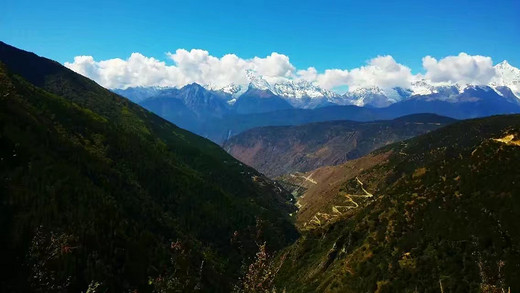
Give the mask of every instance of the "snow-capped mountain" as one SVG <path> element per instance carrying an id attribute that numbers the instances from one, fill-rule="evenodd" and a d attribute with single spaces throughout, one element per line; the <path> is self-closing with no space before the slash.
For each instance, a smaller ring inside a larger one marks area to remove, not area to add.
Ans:
<path id="1" fill-rule="evenodd" d="M 275 94 L 287 100 L 293 107 L 300 108 L 314 108 L 331 104 L 343 104 L 340 98 L 341 95 L 331 91 L 322 88 L 310 82 L 303 80 L 287 80 L 287 81 L 276 83 L 271 86 L 271 91 Z"/>
<path id="2" fill-rule="evenodd" d="M 221 97 L 231 108 L 242 97 L 252 99 L 251 94 L 244 95 L 251 89 L 256 89 L 260 93 L 269 93 L 265 96 L 276 96 L 285 100 L 293 107 L 298 108 L 310 109 L 333 105 L 348 105 L 365 106 L 381 108 L 400 102 L 419 97 L 430 100 L 457 101 L 459 95 L 463 94 L 469 87 L 476 86 L 488 87 L 501 96 L 512 101 L 520 100 L 520 69 L 513 67 L 506 60 L 494 66 L 496 74 L 488 85 L 474 85 L 463 83 L 434 83 L 427 79 L 422 78 L 412 82 L 408 88 L 381 88 L 377 86 L 357 88 L 344 94 L 340 94 L 323 88 L 314 83 L 299 79 L 292 79 L 286 78 L 273 80 L 268 77 L 264 77 L 253 71 L 247 71 L 247 82 L 243 84 L 231 84 L 221 87 L 210 85 L 202 86 L 207 90 Z M 171 90 L 171 88 L 152 87 L 138 87 L 114 91 L 136 102 L 140 102 L 151 97 L 161 95 L 161 92 Z"/>
<path id="3" fill-rule="evenodd" d="M 278 95 L 283 97 L 292 98 L 302 98 L 306 97 L 313 98 L 331 98 L 339 96 L 337 93 L 324 89 L 305 80 L 287 80 L 289 81 L 274 84 L 272 87 L 273 92 Z"/>
<path id="4" fill-rule="evenodd" d="M 212 85 L 205 85 L 205 88 L 212 91 L 224 93 L 232 96 L 228 102 L 231 106 L 235 103 L 239 97 L 243 96 L 249 89 L 256 89 L 262 91 L 267 91 L 288 101 L 293 107 L 300 108 L 314 108 L 325 105 L 332 104 L 341 104 L 340 99 L 341 95 L 329 90 L 324 89 L 310 82 L 304 80 L 288 79 L 279 80 L 275 82 L 269 82 L 263 77 L 257 74 L 253 71 L 247 71 L 247 75 L 248 83 L 243 85 L 231 84 L 224 87 L 219 87 Z"/>
<path id="5" fill-rule="evenodd" d="M 412 82 L 409 90 L 411 91 L 411 95 L 427 95 L 432 94 L 436 92 L 435 86 L 434 86 L 427 80 L 423 78 Z"/>
<path id="6" fill-rule="evenodd" d="M 235 95 L 243 93 L 249 88 L 254 88 L 262 90 L 268 90 L 279 96 L 290 98 L 299 98 L 308 97 L 312 98 L 335 97 L 340 95 L 330 90 L 324 89 L 306 80 L 286 79 L 276 82 L 269 83 L 263 76 L 257 74 L 253 71 L 249 70 L 247 73 L 248 83 L 244 85 L 231 84 L 220 88 L 210 85 L 205 86 L 208 90 L 220 91 Z"/>
<path id="7" fill-rule="evenodd" d="M 488 85 L 475 85 L 463 83 L 433 83 L 426 79 L 417 79 L 407 88 L 360 87 L 341 95 L 321 88 L 315 84 L 304 81 L 287 79 L 272 81 L 252 73 L 248 75 L 248 83 L 241 85 L 233 84 L 219 88 L 192 83 L 181 88 L 131 88 L 115 91 L 179 126 L 220 143 L 229 136 L 254 126 L 284 125 L 343 119 L 354 120 L 372 120 L 393 118 L 416 113 L 433 113 L 459 119 L 473 118 L 499 114 L 520 113 L 520 98 L 517 90 L 520 72 L 505 62 L 496 66 L 497 77 Z"/>
<path id="8" fill-rule="evenodd" d="M 495 91 L 500 95 L 508 98 L 515 97 L 520 99 L 520 69 L 512 66 L 506 61 L 495 65 L 496 77 L 487 85 L 475 85 L 463 83 L 434 83 L 424 78 L 412 82 L 409 88 L 397 88 L 384 89 L 377 86 L 358 88 L 341 95 L 332 91 L 324 89 L 313 83 L 303 80 L 288 79 L 271 83 L 264 78 L 249 70 L 248 74 L 249 84 L 244 86 L 231 85 L 218 90 L 232 94 L 236 98 L 243 94 L 250 87 L 269 91 L 276 95 L 286 99 L 295 108 L 314 108 L 329 105 L 352 105 L 382 108 L 411 98 L 420 96 L 429 99 L 438 99 L 446 101 L 454 101 L 471 86 L 487 86 Z"/>
<path id="9" fill-rule="evenodd" d="M 405 97 L 406 92 L 401 92 L 399 88 L 384 90 L 381 88 L 374 86 L 370 87 L 358 88 L 352 91 L 345 93 L 343 96 L 347 104 L 359 106 L 368 106 L 381 108 L 386 107 L 392 104 L 401 100 Z"/>
<path id="10" fill-rule="evenodd" d="M 359 106 L 385 107 L 398 102 L 419 97 L 423 99 L 455 102 L 460 101 L 461 97 L 465 93 L 472 89 L 478 88 L 485 92 L 490 91 L 494 91 L 499 95 L 512 102 L 516 103 L 520 101 L 520 69 L 511 66 L 506 60 L 494 66 L 496 74 L 488 85 L 476 85 L 459 82 L 454 84 L 450 83 L 434 83 L 424 78 L 412 82 L 409 88 L 403 88 L 383 89 L 376 87 L 372 87 L 360 88 L 349 92 L 344 95 L 348 103 Z"/>
<path id="11" fill-rule="evenodd" d="M 219 91 L 233 96 L 240 96 L 243 92 L 242 93 L 243 88 L 242 86 L 234 84 L 230 84 L 222 88 L 217 88 L 213 87 L 210 85 L 206 85 L 205 88 L 209 90 L 215 91 Z"/>
<path id="12" fill-rule="evenodd" d="M 223 87 L 219 87 L 215 85 L 209 84 L 203 86 L 207 89 L 211 91 L 224 93 L 227 94 L 232 95 L 235 100 L 246 92 L 250 88 L 257 89 L 263 91 L 269 91 L 274 93 L 273 87 L 264 78 L 250 70 L 249 69 L 246 73 L 248 84 L 237 84 L 233 83 Z"/>
<path id="13" fill-rule="evenodd" d="M 495 87 L 501 86 L 505 86 L 510 88 L 513 92 L 520 96 L 520 69 L 517 68 L 510 65 L 507 61 L 504 61 L 494 66 L 496 73 L 495 77 L 492 80 L 490 84 Z"/>

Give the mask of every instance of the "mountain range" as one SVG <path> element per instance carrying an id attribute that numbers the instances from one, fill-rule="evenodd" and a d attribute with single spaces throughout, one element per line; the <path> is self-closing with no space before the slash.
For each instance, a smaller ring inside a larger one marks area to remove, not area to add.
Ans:
<path id="1" fill-rule="evenodd" d="M 437 88 L 437 92 L 425 95 L 416 95 L 382 108 L 350 105 L 331 105 L 309 109 L 294 108 L 284 98 L 274 95 L 269 91 L 250 88 L 231 106 L 223 93 L 210 91 L 197 84 L 192 84 L 179 89 L 161 89 L 161 95 L 147 98 L 140 102 L 142 106 L 181 127 L 221 144 L 230 137 L 252 128 L 265 126 L 294 125 L 335 120 L 369 121 L 394 119 L 406 115 L 421 113 L 431 113 L 458 119 L 476 118 L 499 114 L 507 114 L 520 113 L 520 101 L 509 87 L 469 86 L 462 88 L 454 86 Z M 147 92 L 151 89 L 126 89 L 134 95 L 136 91 Z"/>
<path id="2" fill-rule="evenodd" d="M 342 95 L 321 88 L 303 80 L 292 80 L 271 84 L 260 76 L 249 73 L 250 82 L 247 86 L 233 85 L 217 89 L 213 87 L 196 84 L 190 84 L 180 88 L 151 88 L 147 87 L 119 89 L 113 91 L 124 96 L 166 119 L 188 130 L 210 139 L 220 144 L 228 138 L 241 132 L 255 127 L 298 124 L 334 120 L 346 120 L 365 121 L 397 118 L 406 115 L 420 113 L 431 113 L 458 119 L 475 118 L 498 114 L 520 113 L 520 101 L 518 87 L 520 80 L 520 70 L 505 62 L 495 65 L 496 77 L 487 85 L 455 84 L 434 84 L 424 79 L 412 83 L 410 88 L 383 89 L 376 87 L 360 88 Z"/>
<path id="3" fill-rule="evenodd" d="M 360 87 L 342 94 L 321 88 L 317 85 L 304 80 L 285 79 L 281 81 L 270 83 L 264 78 L 248 70 L 249 85 L 237 85 L 233 84 L 220 88 L 210 85 L 202 86 L 207 90 L 221 96 L 231 106 L 243 96 L 251 96 L 250 89 L 255 89 L 286 100 L 294 108 L 310 109 L 332 105 L 351 105 L 375 107 L 383 107 L 418 96 L 427 96 L 434 99 L 438 93 L 445 99 L 456 99 L 457 95 L 462 94 L 467 87 L 474 87 L 478 84 L 467 84 L 462 82 L 454 83 L 435 83 L 423 78 L 412 82 L 408 88 L 397 87 L 385 89 L 376 86 Z M 512 66 L 506 60 L 494 66 L 496 75 L 488 84 L 478 86 L 491 88 L 499 94 L 520 99 L 520 69 Z M 159 95 L 163 91 L 167 91 L 172 88 L 150 87 L 136 87 L 138 88 L 116 89 L 114 91 L 136 102 L 140 102 L 145 99 Z M 504 94 L 504 88 L 511 89 Z"/>

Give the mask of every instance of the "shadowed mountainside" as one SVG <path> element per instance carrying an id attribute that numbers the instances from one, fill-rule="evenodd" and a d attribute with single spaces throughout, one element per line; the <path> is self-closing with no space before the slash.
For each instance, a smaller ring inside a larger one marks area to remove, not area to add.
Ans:
<path id="1" fill-rule="evenodd" d="M 270 250 L 280 249 L 298 236 L 287 215 L 293 210 L 290 195 L 264 176 L 237 161 L 212 142 L 179 128 L 135 104 L 105 89 L 55 62 L 0 43 L 0 195 L 0 224 L 3 234 L 0 244 L 2 272 L 0 282 L 0 291 L 68 291 L 75 292 L 86 291 L 89 284 L 108 291 L 195 290 L 229 292 L 242 272 L 241 268 L 258 250 L 257 244 L 266 241 Z"/>

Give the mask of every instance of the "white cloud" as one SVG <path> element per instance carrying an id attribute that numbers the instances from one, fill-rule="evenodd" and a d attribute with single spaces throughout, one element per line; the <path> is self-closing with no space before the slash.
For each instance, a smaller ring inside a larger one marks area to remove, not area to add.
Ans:
<path id="1" fill-rule="evenodd" d="M 395 61 L 392 56 L 386 55 L 388 56 L 379 56 L 370 60 L 367 65 L 351 70 L 349 74 L 349 80 L 347 84 L 350 90 L 353 90 L 359 88 L 376 86 L 383 88 L 404 87 L 408 87 L 413 77 L 411 69 Z"/>
<path id="2" fill-rule="evenodd" d="M 74 58 L 74 62 L 70 63 L 66 61 L 65 66 L 76 72 L 80 74 L 88 77 L 92 79 L 97 80 L 99 79 L 99 73 L 93 57 L 91 56 L 77 56 Z"/>
<path id="3" fill-rule="evenodd" d="M 296 74 L 298 79 L 302 79 L 306 81 L 312 82 L 316 81 L 318 74 L 317 70 L 313 67 L 310 67 L 304 70 L 298 70 Z"/>
<path id="4" fill-rule="evenodd" d="M 358 88 L 375 86 L 383 88 L 404 87 L 409 86 L 413 77 L 410 68 L 396 62 L 392 56 L 386 56 L 379 56 L 368 61 L 367 65 L 349 70 L 345 69 L 329 69 L 321 74 L 317 74 L 314 68 L 310 68 L 306 70 L 301 70 L 297 72 L 300 77 L 309 81 L 316 81 L 322 87 L 328 89 L 332 89 L 343 86 L 348 86 L 350 91 Z"/>
<path id="5" fill-rule="evenodd" d="M 169 81 L 177 79 L 179 75 L 178 69 L 174 67 L 165 65 L 165 63 L 154 58 L 146 57 L 139 53 L 132 53 L 126 61 L 118 58 L 96 62 L 92 56 L 78 56 L 74 58 L 74 62 L 70 63 L 65 63 L 65 66 L 73 70 L 94 80 L 103 86 L 109 88 L 123 88 L 131 86 L 143 86 L 156 85 L 165 86 L 169 85 Z"/>
<path id="6" fill-rule="evenodd" d="M 254 66 L 252 69 L 259 73 L 259 74 L 263 76 L 274 77 L 290 77 L 295 69 L 293 65 L 290 62 L 288 57 L 284 55 L 274 52 L 269 56 L 262 58 L 254 57 L 252 61 Z"/>
<path id="7" fill-rule="evenodd" d="M 295 68 L 290 62 L 287 56 L 274 52 L 265 58 L 255 57 L 251 59 L 242 59 L 232 53 L 219 58 L 210 55 L 208 51 L 197 49 L 189 50 L 179 49 L 166 55 L 175 63 L 170 65 L 151 57 L 146 57 L 139 53 L 132 53 L 130 57 L 125 60 L 117 58 L 96 62 L 92 56 L 77 56 L 72 63 L 66 62 L 65 66 L 96 81 L 106 88 L 122 88 L 138 86 L 172 86 L 181 87 L 187 84 L 195 82 L 203 85 L 208 84 L 223 87 L 232 83 L 241 84 L 248 84 L 246 70 L 252 70 L 263 76 L 270 81 L 275 81 L 281 78 L 293 77 Z"/>
<path id="8" fill-rule="evenodd" d="M 251 70 L 260 75 L 269 82 L 275 82 L 288 79 L 305 80 L 316 84 L 327 89 L 343 88 L 348 87 L 350 91 L 358 88 L 375 86 L 385 89 L 396 87 L 408 87 L 412 81 L 423 78 L 429 79 L 433 82 L 458 82 L 482 84 L 488 83 L 496 74 L 491 57 L 479 56 L 472 56 L 462 52 L 457 56 L 450 56 L 437 60 L 429 55 L 423 58 L 424 74 L 413 75 L 410 68 L 397 62 L 389 55 L 376 57 L 368 61 L 366 65 L 358 68 L 348 69 L 327 69 L 320 73 L 315 67 L 298 70 L 292 65 L 288 56 L 274 52 L 264 58 L 256 57 L 249 59 L 243 59 L 234 54 L 229 54 L 219 57 L 211 56 L 208 51 L 197 49 L 188 50 L 178 49 L 173 53 L 167 52 L 168 61 L 166 62 L 137 53 L 132 53 L 128 59 L 113 59 L 97 61 L 91 56 L 76 56 L 73 62 L 66 62 L 65 66 L 96 81 L 103 86 L 109 88 L 122 88 L 138 86 L 170 86 L 181 87 L 187 84 L 195 82 L 203 85 L 209 84 L 216 88 L 226 86 L 232 83 L 244 85 L 248 84 L 247 71 Z"/>
<path id="9" fill-rule="evenodd" d="M 347 85 L 349 81 L 349 74 L 348 70 L 332 69 L 327 69 L 323 74 L 319 74 L 317 78 L 317 81 L 318 85 L 326 89 L 331 89 L 345 85 Z"/>
<path id="10" fill-rule="evenodd" d="M 465 53 L 461 53 L 457 56 L 449 56 L 438 60 L 430 56 L 427 56 L 422 59 L 423 66 L 426 71 L 425 77 L 434 82 L 449 82 L 453 83 L 460 82 L 478 84 L 487 84 L 496 74 L 493 64 L 492 59 L 489 57 L 477 55 L 469 55 Z"/>
<path id="11" fill-rule="evenodd" d="M 206 50 L 195 49 L 188 51 L 184 49 L 179 49 L 174 53 L 167 53 L 170 59 L 174 61 L 175 65 L 169 66 L 177 69 L 179 73 L 178 79 L 169 80 L 171 86 L 182 86 L 186 84 L 195 82 L 201 84 L 211 84 L 223 86 L 233 83 L 247 83 L 245 72 L 250 62 L 240 58 L 233 54 L 229 54 L 219 58 L 212 56 Z"/>

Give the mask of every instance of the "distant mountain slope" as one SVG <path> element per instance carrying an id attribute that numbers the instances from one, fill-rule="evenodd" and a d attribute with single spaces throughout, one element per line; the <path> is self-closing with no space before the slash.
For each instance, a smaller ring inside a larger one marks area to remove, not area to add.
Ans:
<path id="1" fill-rule="evenodd" d="M 419 135 L 456 121 L 450 118 L 429 114 L 417 114 L 387 121 L 362 122 L 346 121 L 338 121 L 324 122 L 294 126 L 280 126 L 253 128 L 229 139 L 223 144 L 223 148 L 236 158 L 270 177 L 276 177 L 288 173 L 309 171 L 324 166 L 337 165 L 362 156 L 382 146 Z"/>
<path id="2" fill-rule="evenodd" d="M 201 117 L 187 107 L 182 100 L 169 97 L 153 97 L 155 98 L 148 99 L 139 104 L 143 107 L 176 125 L 187 130 L 197 133 L 200 131 L 198 125 L 203 124 L 203 121 L 210 118 Z"/>
<path id="3" fill-rule="evenodd" d="M 369 86 L 356 88 L 343 94 L 339 94 L 322 88 L 313 83 L 302 80 L 288 79 L 268 82 L 265 78 L 249 71 L 248 76 L 249 84 L 243 85 L 231 84 L 221 88 L 210 85 L 189 84 L 180 89 L 172 88 L 142 87 L 113 90 L 136 102 L 176 124 L 220 144 L 226 139 L 243 131 L 254 127 L 284 125 L 292 125 L 331 120 L 347 120 L 364 121 L 390 119 L 410 114 L 429 113 L 461 119 L 484 117 L 492 115 L 520 113 L 520 70 L 505 62 L 495 65 L 496 76 L 487 84 L 479 85 L 447 82 L 435 83 L 426 79 L 415 80 L 407 87 L 384 88 Z M 345 106 L 351 106 L 345 113 Z M 320 108 L 330 108 L 324 112 Z M 306 110 L 317 111 L 312 114 Z"/>
<path id="4" fill-rule="evenodd" d="M 192 132 L 199 134 L 203 131 L 203 126 L 214 119 L 221 119 L 226 116 L 231 114 L 231 109 L 227 102 L 227 97 L 204 89 L 199 85 L 194 83 L 186 86 L 180 89 L 171 88 L 161 90 L 153 96 L 141 101 L 140 105 L 158 115 L 182 128 L 186 129 Z"/>
<path id="5" fill-rule="evenodd" d="M 257 252 L 257 244 L 266 241 L 270 249 L 279 249 L 297 236 L 287 214 L 293 211 L 289 195 L 261 174 L 237 161 L 213 143 L 182 129 L 52 61 L 0 43 L 0 223 L 2 234 L 0 242 L 0 292 L 55 291 L 85 292 L 89 285 L 101 284 L 100 290 L 108 292 L 194 290 L 229 293 L 241 272 L 241 268 Z"/>
<path id="6" fill-rule="evenodd" d="M 277 265 L 282 265 L 277 278 L 277 286 L 289 292 L 513 292 L 520 290 L 520 228 L 517 223 L 520 216 L 520 115 L 508 115 L 458 122 L 421 136 L 385 147 L 359 159 L 335 167 L 325 167 L 302 174 L 284 177 L 288 184 L 304 191 L 298 202 L 301 206 L 297 221 L 304 232 L 299 241 L 280 255 Z"/>
<path id="7" fill-rule="evenodd" d="M 337 120 L 370 121 L 384 119 L 384 114 L 378 109 L 365 108 L 354 106 L 331 106 L 315 109 L 290 109 L 261 113 L 242 115 L 230 115 L 220 119 L 214 119 L 201 126 L 201 130 L 200 135 L 208 138 L 220 144 L 231 137 L 249 129 L 266 126 L 298 125 L 316 122 L 321 122 Z"/>
<path id="8" fill-rule="evenodd" d="M 281 110 L 292 109 L 292 106 L 284 99 L 274 94 L 269 90 L 262 90 L 254 88 L 249 88 L 246 92 L 239 97 L 233 105 L 234 109 L 237 114 L 248 114 L 263 113 L 277 111 Z"/>
<path id="9" fill-rule="evenodd" d="M 209 90 L 197 84 L 190 84 L 180 89 L 170 88 L 138 88 L 115 91 L 125 94 L 132 100 L 142 100 L 134 96 L 139 93 L 146 97 L 140 103 L 143 107 L 184 128 L 220 144 L 230 137 L 252 128 L 266 126 L 292 125 L 337 120 L 370 121 L 396 118 L 402 116 L 420 113 L 429 113 L 461 119 L 475 118 L 499 114 L 509 114 L 520 113 L 520 100 L 510 87 L 501 86 L 502 82 L 487 86 L 464 85 L 434 86 L 424 81 L 415 83 L 415 90 L 395 88 L 391 95 L 378 88 L 362 88 L 348 94 L 343 98 L 333 94 L 313 92 L 313 97 L 298 94 L 297 96 L 285 96 L 274 94 L 264 82 L 258 81 L 245 90 L 234 88 L 231 92 Z M 514 79 L 508 78 L 513 80 L 507 84 L 514 88 Z M 289 93 L 295 87 L 287 85 Z M 238 91 L 240 95 L 234 96 L 234 91 Z"/>
<path id="10" fill-rule="evenodd" d="M 112 91 L 117 94 L 121 96 L 125 97 L 135 103 L 139 103 L 152 97 L 159 95 L 163 92 L 169 90 L 169 88 L 159 87 L 132 87 L 124 89 L 113 89 Z"/>
<path id="11" fill-rule="evenodd" d="M 150 101 L 158 98 L 170 98 L 181 101 L 194 115 L 201 119 L 213 117 L 222 117 L 230 113 L 230 106 L 227 102 L 230 96 L 208 91 L 201 86 L 195 83 L 186 86 L 180 89 L 168 89 L 162 91 L 143 102 L 150 104 Z"/>
<path id="12" fill-rule="evenodd" d="M 502 92 L 498 91 L 486 86 L 469 86 L 459 93 L 448 92 L 451 91 L 456 91 L 452 88 L 454 87 L 443 89 L 447 91 L 424 95 L 411 97 L 398 103 L 395 103 L 386 108 L 381 109 L 388 115 L 392 116 L 399 115 L 397 116 L 421 112 L 427 112 L 459 119 L 463 119 L 483 117 L 499 114 L 511 114 L 520 113 L 520 100 L 513 95 L 511 91 L 505 88 L 499 88 Z"/>

